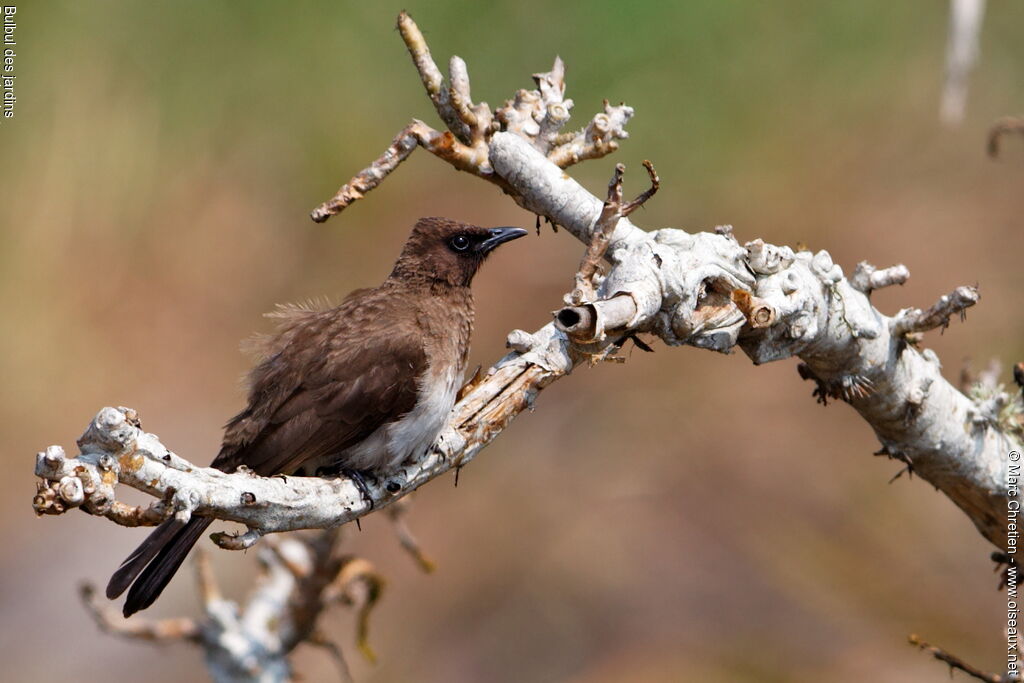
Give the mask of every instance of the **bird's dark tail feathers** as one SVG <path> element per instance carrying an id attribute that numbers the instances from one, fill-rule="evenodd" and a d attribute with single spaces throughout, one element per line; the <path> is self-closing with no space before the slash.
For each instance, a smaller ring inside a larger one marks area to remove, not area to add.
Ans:
<path id="1" fill-rule="evenodd" d="M 148 607 L 157 599 L 179 568 L 193 546 L 214 519 L 195 516 L 186 524 L 172 517 L 156 528 L 122 564 L 108 582 L 105 595 L 113 600 L 131 586 L 123 608 L 123 613 L 125 617 Z"/>

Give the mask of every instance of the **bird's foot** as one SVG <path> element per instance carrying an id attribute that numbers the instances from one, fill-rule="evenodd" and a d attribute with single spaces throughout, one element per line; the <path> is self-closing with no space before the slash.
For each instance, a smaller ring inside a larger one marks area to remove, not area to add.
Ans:
<path id="1" fill-rule="evenodd" d="M 375 504 L 370 491 L 367 481 L 368 478 L 375 478 L 371 474 L 365 471 L 350 469 L 342 469 L 341 474 L 352 481 L 359 491 L 362 497 L 368 504 L 370 511 L 374 509 Z"/>
<path id="2" fill-rule="evenodd" d="M 337 464 L 323 466 L 318 467 L 315 472 L 315 476 L 322 477 L 337 477 L 341 476 L 350 479 L 359 491 L 362 499 L 367 502 L 371 511 L 375 506 L 374 501 L 367 481 L 377 482 L 377 478 L 370 470 L 360 470 L 344 467 Z"/>

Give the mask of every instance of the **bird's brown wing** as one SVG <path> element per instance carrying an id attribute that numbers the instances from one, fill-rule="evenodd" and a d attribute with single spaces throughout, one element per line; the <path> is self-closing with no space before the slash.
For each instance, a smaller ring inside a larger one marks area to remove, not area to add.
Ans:
<path id="1" fill-rule="evenodd" d="M 299 323 L 306 328 L 285 331 L 292 335 L 277 352 L 262 362 L 253 372 L 249 406 L 227 424 L 222 450 L 212 465 L 230 472 L 242 464 L 262 475 L 293 472 L 307 461 L 343 451 L 370 435 L 379 427 L 412 410 L 419 394 L 419 380 L 428 365 L 422 341 L 410 326 L 398 324 L 382 330 L 379 317 L 376 325 L 360 326 L 363 316 L 383 313 L 369 302 L 343 315 L 322 313 Z"/>

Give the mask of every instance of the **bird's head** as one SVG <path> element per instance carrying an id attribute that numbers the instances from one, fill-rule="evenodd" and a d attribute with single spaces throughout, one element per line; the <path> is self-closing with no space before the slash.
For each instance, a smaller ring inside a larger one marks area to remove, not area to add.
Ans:
<path id="1" fill-rule="evenodd" d="M 441 281 L 456 286 L 469 286 L 480 265 L 493 250 L 502 244 L 528 234 L 524 229 L 509 227 L 485 228 L 444 218 L 428 217 L 417 221 L 392 272 L 391 278 Z"/>

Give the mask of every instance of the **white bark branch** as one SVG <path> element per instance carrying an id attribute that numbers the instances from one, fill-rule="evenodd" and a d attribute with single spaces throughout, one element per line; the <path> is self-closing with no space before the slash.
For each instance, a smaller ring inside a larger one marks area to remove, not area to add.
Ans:
<path id="1" fill-rule="evenodd" d="M 828 252 L 800 252 L 755 241 L 741 247 L 730 234 L 688 233 L 670 228 L 644 234 L 623 219 L 609 252 L 613 267 L 601 287 L 605 296 L 628 294 L 637 304 L 637 313 L 627 328 L 657 333 L 668 344 L 688 344 L 726 352 L 738 345 L 756 364 L 796 356 L 803 360 L 825 394 L 848 401 L 869 424 L 888 453 L 912 464 L 913 471 L 945 493 L 970 517 L 981 533 L 1001 550 L 1007 549 L 1007 480 L 1010 452 L 1022 452 L 1018 421 L 1002 419 L 999 410 L 963 395 L 941 376 L 939 360 L 931 350 L 920 351 L 904 335 L 947 325 L 950 317 L 977 302 L 977 290 L 962 286 L 927 311 L 904 311 L 892 319 L 873 308 L 867 295 L 846 280 Z M 552 216 L 574 234 L 585 239 L 601 203 L 514 135 L 498 134 L 492 143 L 491 164 L 512 186 L 520 204 Z M 767 327 L 747 318 L 737 300 L 736 292 L 748 292 L 774 320 Z M 905 281 L 906 268 L 888 269 L 864 289 Z"/>
<path id="2" fill-rule="evenodd" d="M 263 534 L 290 530 L 334 527 L 386 506 L 447 471 L 466 464 L 522 411 L 531 405 L 538 391 L 574 365 L 564 336 L 550 324 L 528 337 L 530 347 L 507 355 L 455 406 L 451 421 L 431 451 L 386 480 L 367 482 L 373 505 L 362 498 L 354 483 L 346 478 L 293 477 L 289 476 L 259 477 L 247 471 L 231 473 L 196 466 L 173 453 L 156 436 L 143 431 L 133 410 L 125 408 L 103 408 L 79 440 L 80 454 L 68 458 L 60 446 L 52 446 L 37 455 L 36 474 L 41 478 L 34 504 L 37 514 L 59 514 L 76 507 L 126 525 L 157 524 L 172 513 L 185 521 L 194 513 L 246 524 L 250 531 L 240 536 L 215 535 L 216 543 L 227 549 L 250 548 Z M 118 482 L 159 497 L 159 501 L 140 511 L 115 502 Z"/>
<path id="3" fill-rule="evenodd" d="M 184 642 L 202 647 L 210 677 L 218 683 L 246 681 L 257 683 L 285 683 L 294 679 L 289 655 L 300 643 L 307 642 L 328 650 L 338 663 L 344 681 L 351 680 L 340 648 L 315 631 L 317 622 L 323 611 L 339 603 L 355 609 L 357 625 L 357 646 L 370 661 L 375 660 L 367 640 L 367 619 L 383 588 L 383 580 L 367 560 L 337 554 L 338 531 L 333 529 L 314 535 L 290 536 L 269 542 L 259 549 L 260 573 L 247 599 L 241 605 L 222 596 L 206 556 L 200 549 L 195 556 L 197 581 L 204 614 L 197 618 L 176 618 L 151 621 L 142 618 L 124 619 L 118 611 L 95 599 L 92 586 L 82 585 L 81 595 L 87 610 L 103 631 L 126 638 L 159 643 Z"/>
<path id="4" fill-rule="evenodd" d="M 1005 483 L 1009 451 L 1021 449 L 1015 425 L 1003 424 L 999 415 L 953 388 L 941 375 L 935 354 L 915 349 L 916 332 L 942 325 L 977 300 L 976 290 L 962 287 L 928 311 L 909 310 L 889 319 L 872 307 L 867 294 L 874 288 L 905 281 L 909 274 L 903 266 L 879 271 L 862 264 L 850 282 L 828 252 L 798 252 L 756 240 L 741 246 L 729 231 L 690 234 L 673 228 L 646 233 L 622 217 L 612 234 L 606 256 L 612 265 L 591 305 L 587 341 L 603 339 L 605 330 L 654 333 L 671 345 L 685 344 L 727 352 L 739 345 L 757 364 L 798 355 L 806 365 L 804 375 L 815 378 L 820 398 L 837 397 L 847 401 L 868 421 L 889 454 L 913 464 L 914 472 L 934 484 L 962 508 L 991 542 L 1006 550 Z M 188 463 L 138 427 L 130 410 L 103 409 L 81 440 L 82 454 L 70 459 L 53 446 L 37 459 L 37 475 L 43 480 L 34 504 L 40 513 L 58 513 L 75 506 L 124 524 L 155 524 L 168 515 L 207 515 L 244 523 L 251 531 L 238 538 L 219 537 L 223 547 L 248 548 L 264 533 L 304 528 L 329 528 L 357 518 L 372 509 L 349 480 L 284 477 L 261 478 L 246 472 L 227 474 Z M 573 348 L 564 332 L 549 324 L 533 335 L 522 334 L 512 341 L 516 350 L 493 367 L 486 378 L 460 401 L 433 451 L 387 480 L 370 484 L 374 508 L 384 507 L 453 467 L 465 465 L 535 398 L 537 392 L 586 357 L 607 352 L 606 348 Z M 555 222 L 589 245 L 604 204 L 561 170 L 538 138 L 547 127 L 523 125 L 515 131 L 486 135 L 487 158 L 475 161 L 480 175 L 496 175 L 518 204 Z M 550 107 L 564 104 L 564 67 L 559 60 L 550 74 L 537 74 L 540 91 L 518 93 L 519 103 L 530 102 L 533 121 L 545 121 Z M 433 97 L 435 78 L 417 42 L 422 37 L 403 13 L 403 34 Z M 117 481 L 159 497 L 149 508 L 133 508 L 117 503 L 113 488 Z M 468 76 L 460 60 L 453 69 L 453 88 L 463 100 L 469 96 Z M 520 109 L 511 102 L 498 112 L 508 121 Z"/>
<path id="5" fill-rule="evenodd" d="M 949 32 L 946 51 L 946 67 L 940 109 L 940 119 L 948 125 L 956 125 L 962 122 L 966 109 L 969 75 L 978 58 L 981 32 L 986 4 L 986 0 L 950 0 Z"/>

